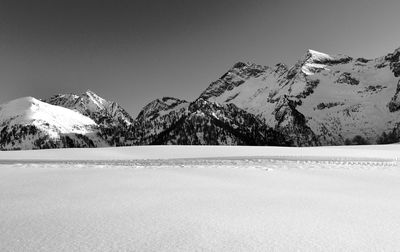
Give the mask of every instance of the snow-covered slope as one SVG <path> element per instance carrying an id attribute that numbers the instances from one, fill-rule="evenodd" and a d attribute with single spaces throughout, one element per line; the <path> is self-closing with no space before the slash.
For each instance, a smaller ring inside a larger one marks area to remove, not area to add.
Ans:
<path id="1" fill-rule="evenodd" d="M 230 159 L 240 158 L 244 159 L 249 158 L 298 160 L 331 161 L 344 162 L 348 161 L 351 162 L 356 160 L 368 162 L 373 161 L 400 162 L 400 144 L 391 144 L 389 145 L 340 146 L 298 147 L 246 146 L 181 146 L 177 145 L 173 146 L 138 146 L 97 148 L 83 149 L 77 148 L 63 149 L 14 151 L 0 152 L 0 161 L 27 161 L 31 160 L 40 161 L 114 161 L 153 160 L 160 160 L 187 159 L 220 158 Z"/>
<path id="2" fill-rule="evenodd" d="M 24 97 L 9 102 L 0 106 L 0 149 L 30 149 L 60 147 L 86 147 L 105 146 L 102 140 L 96 136 L 97 130 L 97 124 L 91 119 L 77 112 L 61 107 L 52 105 L 38 100 L 32 97 Z"/>
<path id="3" fill-rule="evenodd" d="M 272 251 L 397 251 L 400 246 L 400 170 L 394 161 L 400 157 L 400 145 L 394 145 L 296 148 L 233 146 L 141 146 L 114 148 L 62 149 L 0 152 L 0 251 L 39 251 L 43 252 L 66 251 Z M 293 160 L 274 159 L 274 156 L 290 156 Z"/>
<path id="4" fill-rule="evenodd" d="M 219 79 L 211 84 L 199 97 L 224 104 L 231 103 L 255 115 L 264 121 L 269 126 L 284 134 L 291 134 L 295 136 L 304 136 L 297 140 L 297 145 L 338 145 L 346 143 L 370 143 L 398 141 L 398 136 L 400 117 L 400 100 L 399 96 L 400 88 L 399 78 L 400 72 L 400 50 L 396 49 L 393 53 L 371 60 L 360 58 L 356 59 L 342 55 L 332 56 L 312 50 L 308 50 L 304 58 L 292 67 L 279 64 L 274 67 L 265 67 L 250 63 L 237 63 L 225 74 Z M 282 112 L 282 104 L 288 104 Z M 317 138 L 316 144 L 309 140 Z"/>

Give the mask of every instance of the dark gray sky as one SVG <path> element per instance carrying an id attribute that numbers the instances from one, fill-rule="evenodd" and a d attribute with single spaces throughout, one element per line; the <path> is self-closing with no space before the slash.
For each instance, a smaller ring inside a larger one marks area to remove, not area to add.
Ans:
<path id="1" fill-rule="evenodd" d="M 252 61 L 259 64 L 272 65 L 281 62 L 291 65 L 304 55 L 307 48 L 333 54 L 342 53 L 352 56 L 372 58 L 383 55 L 400 46 L 400 33 L 398 27 L 400 23 L 400 0 L 370 0 L 292 0 L 288 1 L 280 0 L 234 0 L 230 1 L 206 0 L 146 0 L 140 1 L 96 0 L 48 0 L 0 1 L 0 104 L 24 95 L 42 98 L 59 93 L 80 93 L 90 89 L 107 99 L 117 101 L 135 116 L 145 104 L 158 97 L 169 96 L 191 100 L 195 99 L 211 82 L 215 80 L 237 61 Z"/>

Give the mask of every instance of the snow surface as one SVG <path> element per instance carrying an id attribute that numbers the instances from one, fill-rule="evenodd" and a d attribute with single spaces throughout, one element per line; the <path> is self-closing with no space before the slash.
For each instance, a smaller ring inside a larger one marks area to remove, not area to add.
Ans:
<path id="1" fill-rule="evenodd" d="M 176 145 L 168 146 L 142 146 L 114 147 L 83 149 L 79 148 L 38 150 L 0 151 L 0 160 L 94 160 L 126 160 L 149 159 L 167 159 L 190 158 L 207 158 L 230 157 L 281 157 L 294 159 L 299 158 L 303 159 L 305 158 L 334 160 L 357 159 L 395 160 L 400 159 L 400 144 L 395 144 L 391 145 L 376 145 L 354 146 L 337 146 L 315 147 L 282 147 L 260 146 L 180 146 Z"/>
<path id="2" fill-rule="evenodd" d="M 400 154 L 398 145 L 381 146 L 293 148 L 202 146 L 155 146 L 120 148 L 78 149 L 8 152 L 0 152 L 0 251 L 396 251 L 400 246 L 400 170 L 396 159 Z M 27 161 L 32 158 L 41 161 Z M 95 161 L 82 161 L 89 158 Z"/>

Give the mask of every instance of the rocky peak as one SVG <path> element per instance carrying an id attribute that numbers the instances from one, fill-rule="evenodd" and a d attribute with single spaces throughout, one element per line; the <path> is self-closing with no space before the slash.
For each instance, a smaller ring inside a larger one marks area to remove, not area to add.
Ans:
<path id="1" fill-rule="evenodd" d="M 92 91 L 90 90 L 88 90 L 80 96 L 81 101 L 91 107 L 91 109 L 100 110 L 104 109 L 112 102 L 108 101 L 107 101 L 96 94 Z"/>
<path id="2" fill-rule="evenodd" d="M 80 112 L 82 114 L 91 118 L 98 123 L 103 124 L 121 124 L 130 125 L 133 121 L 129 114 L 119 105 L 115 102 L 107 100 L 99 96 L 91 90 L 87 90 L 87 91 L 80 95 L 72 94 L 61 94 L 55 95 L 47 99 L 44 99 L 44 101 L 53 105 L 61 106 L 70 109 Z"/>
<path id="3" fill-rule="evenodd" d="M 393 53 L 390 53 L 385 56 L 385 60 L 392 61 L 390 62 L 395 62 L 399 61 L 400 55 L 400 47 L 396 49 L 395 49 Z"/>
<path id="4" fill-rule="evenodd" d="M 174 107 L 182 103 L 186 103 L 187 101 L 176 98 L 170 97 L 164 97 L 160 99 L 156 99 L 145 106 L 143 110 L 147 110 L 145 111 L 152 110 L 158 110 L 156 111 L 162 110 L 169 109 Z"/>
<path id="5" fill-rule="evenodd" d="M 385 60 L 389 62 L 390 68 L 392 71 L 395 77 L 400 77 L 400 48 L 397 48 L 394 52 L 389 54 L 386 57 L 385 55 Z"/>
<path id="6" fill-rule="evenodd" d="M 89 89 L 88 88 L 84 94 L 86 94 L 86 95 L 94 97 L 101 98 L 101 97 L 96 94 L 96 93 Z"/>
<path id="7" fill-rule="evenodd" d="M 57 105 L 65 107 L 72 107 L 77 102 L 80 97 L 80 96 L 73 94 L 56 94 L 58 95 L 54 95 L 49 98 L 45 99 L 43 99 L 43 101 L 53 105 Z"/>
<path id="8" fill-rule="evenodd" d="M 250 62 L 245 63 L 241 62 L 239 62 L 235 64 L 228 72 L 232 73 L 232 72 L 237 74 L 245 78 L 252 77 L 258 77 L 268 69 L 268 67 Z"/>
<path id="9" fill-rule="evenodd" d="M 333 57 L 327 54 L 317 51 L 310 49 L 308 49 L 305 56 L 305 62 L 309 62 L 316 63 L 324 64 L 334 59 L 333 58 Z"/>
<path id="10" fill-rule="evenodd" d="M 282 63 L 279 63 L 275 65 L 273 69 L 273 73 L 274 72 L 280 75 L 288 71 L 288 69 L 287 65 L 286 65 Z"/>
<path id="11" fill-rule="evenodd" d="M 247 64 L 243 62 L 240 61 L 236 63 L 232 66 L 232 69 L 241 69 L 247 66 Z"/>
<path id="12" fill-rule="evenodd" d="M 145 106 L 140 112 L 136 120 L 138 121 L 147 120 L 150 118 L 154 118 L 156 117 L 163 111 L 173 110 L 173 109 L 182 104 L 188 104 L 188 102 L 187 101 L 171 97 L 164 97 L 160 99 L 156 99 Z"/>
<path id="13" fill-rule="evenodd" d="M 327 54 L 313 50 L 309 49 L 306 54 L 304 58 L 302 68 L 302 72 L 307 75 L 314 75 L 314 74 L 323 70 L 329 70 L 328 66 L 334 65 L 337 64 L 345 64 L 350 62 L 350 61 L 354 59 L 350 57 L 345 55 L 341 55 L 331 56 Z"/>
<path id="14" fill-rule="evenodd" d="M 217 97 L 226 91 L 231 90 L 241 85 L 247 80 L 251 78 L 258 78 L 265 75 L 269 67 L 256 64 L 249 62 L 245 63 L 241 62 L 238 62 L 223 75 L 217 80 L 211 83 L 209 87 L 199 96 L 200 98 L 207 99 L 211 97 Z"/>

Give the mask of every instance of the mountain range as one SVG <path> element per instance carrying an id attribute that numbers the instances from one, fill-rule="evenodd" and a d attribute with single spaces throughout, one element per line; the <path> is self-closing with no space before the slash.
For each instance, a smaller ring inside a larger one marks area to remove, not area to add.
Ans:
<path id="1" fill-rule="evenodd" d="M 159 98 L 146 105 L 134 120 L 118 103 L 106 100 L 89 90 L 82 94 L 60 94 L 40 100 L 30 97 L 16 99 L 0 106 L 0 150 L 80 147 L 98 147 L 111 146 L 165 144 L 200 145 L 250 145 L 305 146 L 394 143 L 400 141 L 400 48 L 384 56 L 373 59 L 355 58 L 344 55 L 330 55 L 309 49 L 297 63 L 289 67 L 281 63 L 270 67 L 247 62 L 237 62 L 224 74 L 205 89 L 194 102 L 172 97 Z"/>

